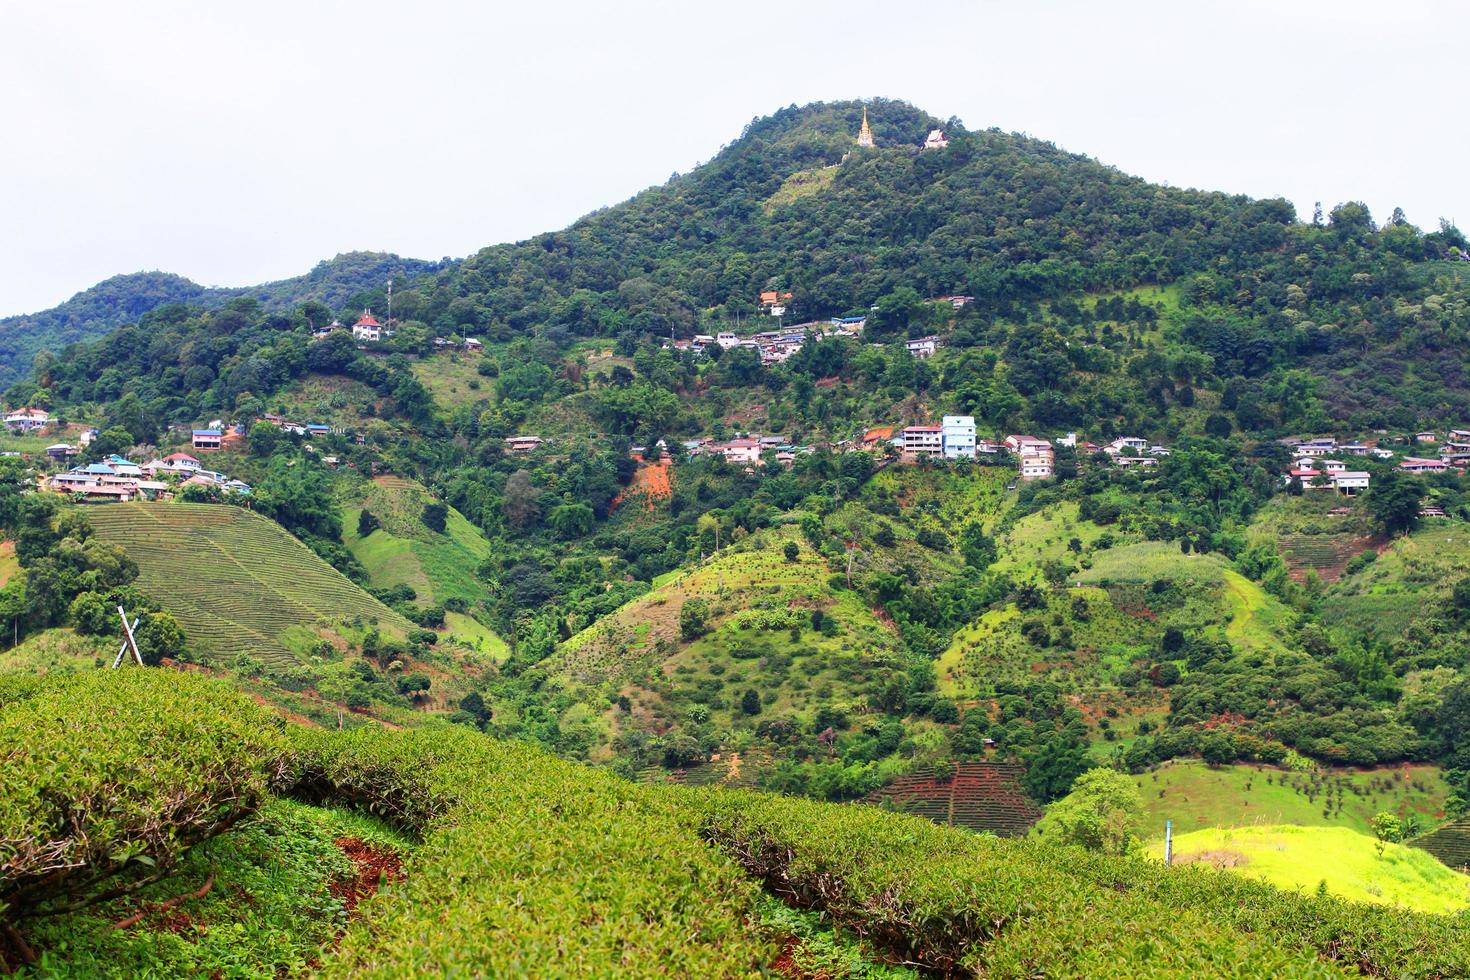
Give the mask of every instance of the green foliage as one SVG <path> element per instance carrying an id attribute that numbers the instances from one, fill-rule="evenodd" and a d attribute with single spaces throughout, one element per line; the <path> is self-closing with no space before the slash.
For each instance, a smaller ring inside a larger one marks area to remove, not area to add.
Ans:
<path id="1" fill-rule="evenodd" d="M 1386 533 L 1393 534 L 1407 533 L 1417 527 L 1423 488 L 1421 482 L 1412 477 L 1394 470 L 1379 477 L 1366 495 L 1366 503 L 1371 514 Z"/>
<path id="2" fill-rule="evenodd" d="M 1099 853 L 1119 855 L 1131 852 L 1139 845 L 1136 829 L 1142 806 L 1141 793 L 1128 776 L 1113 769 L 1099 768 L 1084 773 L 1074 782 L 1071 792 L 1048 809 L 1048 820 L 1054 824 L 1061 839 Z"/>
<path id="3" fill-rule="evenodd" d="M 34 920 L 27 924 L 27 939 L 42 960 L 35 972 L 44 975 L 93 976 L 224 976 L 264 979 L 309 973 L 333 945 L 349 914 L 342 896 L 359 888 L 359 871 L 338 843 L 363 842 L 382 855 L 409 849 L 403 838 L 370 818 L 346 811 L 325 810 L 279 799 L 266 804 L 251 820 L 188 851 L 172 876 L 129 897 L 63 916 Z M 140 922 L 125 929 L 113 928 L 113 923 L 143 912 Z M 207 892 L 168 909 L 161 904 L 196 894 L 207 885 Z"/>
<path id="4" fill-rule="evenodd" d="M 1327 976 L 1348 972 L 1452 974 L 1465 970 L 1466 954 L 1455 939 L 1463 928 L 1456 920 L 1325 899 L 1309 899 L 1208 869 L 1175 867 L 1034 843 L 990 839 L 861 807 L 836 808 L 807 801 L 725 791 L 705 794 L 708 834 L 748 869 L 797 907 L 815 909 L 906 961 L 940 974 L 1137 976 L 1142 962 L 1160 975 Z"/>
<path id="5" fill-rule="evenodd" d="M 7 778 L 0 788 L 0 899 L 10 917 L 21 919 L 96 900 L 170 873 L 188 848 L 221 832 L 261 807 L 271 786 L 287 772 L 286 746 L 271 715 L 222 683 L 153 670 L 135 668 L 59 676 L 18 699 L 0 702 L 0 755 L 6 759 Z"/>
<path id="6" fill-rule="evenodd" d="M 420 972 L 507 975 L 530 973 L 732 975 L 756 972 L 776 955 L 745 914 L 754 901 L 755 886 L 701 840 L 692 818 L 673 797 L 550 757 L 524 746 L 495 742 L 462 730 L 394 734 L 366 731 L 343 736 L 303 733 L 298 743 L 303 775 L 296 792 L 348 801 L 424 838 L 409 877 L 384 900 L 370 903 L 344 936 L 339 952 L 321 965 L 324 976 L 355 976 L 365 972 Z"/>
<path id="7" fill-rule="evenodd" d="M 436 533 L 445 533 L 448 513 L 448 507 L 441 501 L 431 501 L 425 505 L 422 514 L 422 520 L 425 527 Z M 359 534 L 362 535 L 361 520 L 359 526 Z"/>

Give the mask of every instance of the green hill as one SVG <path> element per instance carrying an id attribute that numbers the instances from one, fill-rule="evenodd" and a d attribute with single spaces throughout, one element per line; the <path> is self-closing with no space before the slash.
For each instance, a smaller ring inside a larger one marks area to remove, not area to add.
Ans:
<path id="1" fill-rule="evenodd" d="M 893 676 L 902 674 L 906 661 L 898 637 L 852 592 L 831 588 L 827 563 L 802 546 L 795 561 L 785 558 L 782 547 L 794 534 L 774 533 L 754 538 L 676 576 L 567 639 L 537 670 L 554 679 L 550 689 L 562 711 L 558 726 L 564 738 L 582 740 L 582 749 L 594 758 L 608 758 L 615 747 L 635 765 L 658 757 L 657 745 L 673 743 L 677 735 L 727 730 L 748 742 L 762 722 L 807 728 L 823 707 L 843 715 L 867 710 L 868 698 Z M 522 687 L 513 684 L 507 691 L 522 697 Z"/>
<path id="2" fill-rule="evenodd" d="M 266 663 L 287 664 L 298 662 L 301 638 L 321 628 L 370 623 L 404 634 L 412 625 L 338 573 L 277 524 L 242 508 L 215 505 L 130 503 L 97 508 L 88 515 L 99 536 L 123 548 L 139 567 L 138 586 L 178 618 L 192 644 L 203 654 L 227 659 L 244 653 Z"/>
<path id="3" fill-rule="evenodd" d="M 501 658 L 507 651 L 505 643 L 492 629 L 474 618 L 488 592 L 481 576 L 481 565 L 493 555 L 493 545 L 456 508 L 448 508 L 444 533 L 431 530 L 423 524 L 423 509 L 434 499 L 421 484 L 403 478 L 383 476 L 353 487 L 342 507 L 344 543 L 368 572 L 370 584 L 376 589 L 411 588 L 421 603 L 438 604 L 456 600 L 464 606 L 446 612 L 446 633 L 470 646 Z M 365 509 L 380 523 L 365 537 L 358 534 L 359 519 Z"/>

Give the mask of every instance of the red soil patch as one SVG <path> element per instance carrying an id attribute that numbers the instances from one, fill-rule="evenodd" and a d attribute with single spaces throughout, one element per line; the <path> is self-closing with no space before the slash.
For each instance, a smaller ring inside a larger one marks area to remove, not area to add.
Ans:
<path id="1" fill-rule="evenodd" d="M 657 463 L 640 465 L 626 491 L 619 494 L 614 500 L 610 509 L 614 510 L 628 499 L 641 498 L 643 512 L 648 513 L 653 512 L 659 504 L 672 498 L 672 463 L 667 457 L 663 457 Z"/>
<path id="2" fill-rule="evenodd" d="M 354 865 L 355 874 L 352 878 L 334 883 L 330 886 L 330 893 L 341 900 L 350 918 L 354 915 L 357 904 L 375 893 L 382 883 L 389 883 L 401 880 L 405 877 L 399 855 L 391 850 L 374 846 L 358 838 L 344 837 L 336 840 L 336 844 Z"/>
<path id="3" fill-rule="evenodd" d="M 782 943 L 782 952 L 772 965 L 772 971 L 777 975 L 795 980 L 804 980 L 808 976 L 797 964 L 794 957 L 794 952 L 802 946 L 801 940 L 794 936 L 787 936 Z"/>
<path id="4" fill-rule="evenodd" d="M 1020 783 L 1023 768 L 1015 764 L 980 762 L 958 763 L 953 775 L 946 779 L 936 778 L 933 774 L 913 773 L 898 777 L 891 783 L 868 794 L 862 801 L 887 806 L 912 815 L 923 816 L 938 823 L 966 827 L 975 831 L 989 830 L 1000 836 L 1023 836 L 1042 815 L 1042 809 L 1027 797 Z"/>

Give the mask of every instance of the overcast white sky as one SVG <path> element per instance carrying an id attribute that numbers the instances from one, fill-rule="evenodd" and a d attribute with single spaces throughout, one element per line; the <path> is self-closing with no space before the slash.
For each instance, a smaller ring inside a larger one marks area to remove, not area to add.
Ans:
<path id="1" fill-rule="evenodd" d="M 1028 133 L 1158 182 L 1292 199 L 1305 217 L 1316 201 L 1365 200 L 1380 221 L 1397 205 L 1425 229 L 1444 216 L 1470 224 L 1470 137 L 1464 95 L 1470 16 L 1459 3 L 1272 0 L 1169 2 L 664 2 L 538 3 L 259 0 L 243 3 L 0 0 L 0 315 L 44 309 L 115 273 L 161 268 L 209 285 L 243 285 L 292 276 L 339 252 L 367 248 L 432 259 L 557 228 L 709 158 L 751 119 L 792 103 L 878 96 L 905 99 L 940 117 Z"/>

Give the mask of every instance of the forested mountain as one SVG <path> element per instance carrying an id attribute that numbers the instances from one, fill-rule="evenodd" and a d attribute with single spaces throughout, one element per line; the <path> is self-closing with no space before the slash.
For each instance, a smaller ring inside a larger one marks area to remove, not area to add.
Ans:
<path id="1" fill-rule="evenodd" d="M 33 458 L 0 466 L 0 521 L 17 541 L 18 574 L 0 590 L 20 662 L 56 664 L 122 600 L 144 609 L 146 647 L 232 674 L 253 693 L 311 719 L 412 725 L 433 716 L 609 767 L 637 781 L 714 780 L 830 799 L 880 798 L 899 779 L 921 797 L 913 809 L 985 829 L 1024 830 L 1035 805 L 976 817 L 963 797 L 979 774 L 1016 773 L 1005 793 L 1060 807 L 1082 773 L 1102 765 L 1157 780 L 1160 763 L 1188 758 L 1247 819 L 1255 777 L 1317 821 L 1366 829 L 1369 816 L 1344 815 L 1344 792 L 1426 823 L 1463 811 L 1470 794 L 1465 705 L 1470 704 L 1470 482 L 1447 464 L 1436 474 L 1403 471 L 1406 458 L 1457 452 L 1449 428 L 1470 429 L 1470 271 L 1464 235 L 1449 223 L 1427 232 L 1349 201 L 1302 222 L 1287 202 L 1156 186 L 1037 140 L 940 121 L 902 102 L 868 104 L 876 146 L 855 145 L 865 107 L 856 102 L 789 108 L 757 121 L 705 165 L 557 231 L 395 279 L 393 334 L 374 341 L 315 328 L 383 304 L 388 259 L 346 256 L 302 279 L 225 296 L 173 296 L 104 336 L 43 354 L 5 398 L 102 431 L 89 454 L 167 455 L 210 419 L 241 427 L 205 465 L 251 485 L 247 495 L 194 484 L 178 494 L 198 504 L 247 506 L 272 519 L 417 629 L 386 630 L 366 612 L 327 630 L 249 610 L 272 629 L 269 658 L 237 636 L 224 657 L 178 633 L 208 623 L 208 604 L 141 592 L 176 576 L 199 512 L 161 502 L 88 523 L 85 509 L 25 491 L 50 437 L 12 437 Z M 1052 475 L 1029 482 L 1006 451 L 955 461 L 904 458 L 885 441 L 894 428 L 973 414 L 982 438 L 1029 432 L 1056 443 Z M 1353 497 L 1294 464 L 1287 438 L 1334 435 L 1371 490 Z M 782 359 L 757 346 L 691 348 L 693 334 L 751 334 L 780 324 L 804 334 Z M 865 314 L 860 335 L 822 331 L 827 317 Z M 132 514 L 166 514 L 169 537 L 127 524 Z M 784 317 L 765 313 L 760 292 L 791 293 Z M 769 437 L 748 456 L 725 455 L 741 434 Z M 934 337 L 932 357 L 912 356 L 903 340 Z M 1123 435 L 1147 457 L 1100 451 Z M 209 555 L 249 545 L 215 532 Z M 1174 814 L 1161 784 L 1152 814 Z M 935 127 L 948 145 L 921 149 Z"/>
<path id="2" fill-rule="evenodd" d="M 160 272 L 142 272 L 115 276 L 82 292 L 50 310 L 0 319 L 0 384 L 7 384 L 31 371 L 34 355 L 43 349 L 57 353 L 67 345 L 96 338 L 159 307 L 177 302 L 211 308 L 237 297 L 253 297 L 267 309 L 286 309 L 310 300 L 342 308 L 364 289 L 380 289 L 387 278 L 419 276 L 446 264 L 408 259 L 385 253 L 351 252 L 321 262 L 305 275 L 252 287 L 205 287 L 177 275 Z"/>

